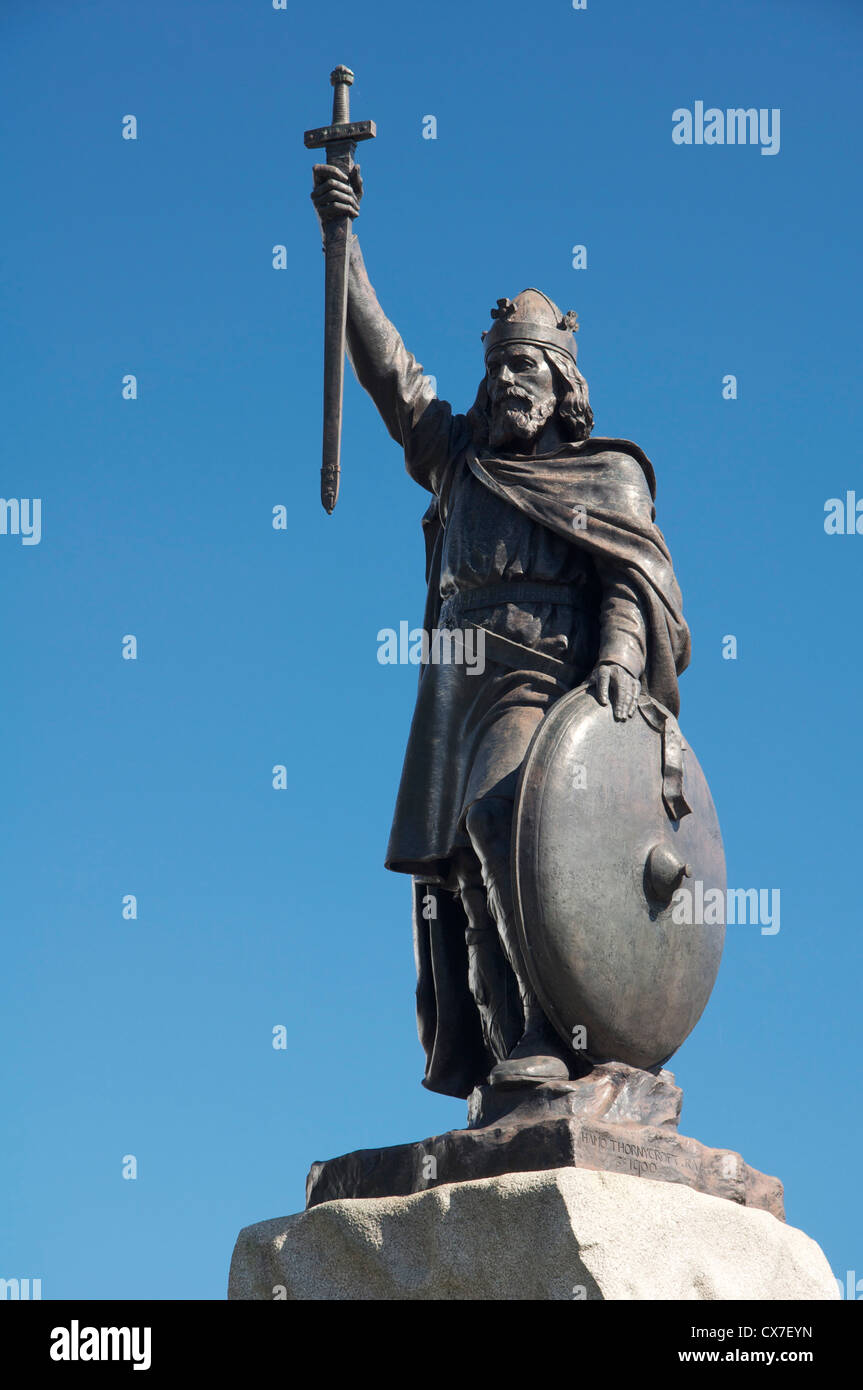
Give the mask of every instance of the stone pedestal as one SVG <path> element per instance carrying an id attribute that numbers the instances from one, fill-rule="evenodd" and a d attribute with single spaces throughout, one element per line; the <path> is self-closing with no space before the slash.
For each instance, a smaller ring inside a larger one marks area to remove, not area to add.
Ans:
<path id="1" fill-rule="evenodd" d="M 328 1201 L 299 1214 L 250 1226 L 241 1231 L 231 1263 L 229 1300 L 726 1300 L 837 1300 L 838 1291 L 826 1259 L 814 1241 L 768 1212 L 699 1192 L 684 1184 L 611 1172 L 565 1167 L 541 1172 L 525 1172 L 437 1186 L 414 1195 Z"/>
<path id="2" fill-rule="evenodd" d="M 358 1151 L 312 1165 L 307 1182 L 307 1206 L 348 1198 L 407 1196 L 439 1185 L 567 1167 L 612 1172 L 681 1185 L 743 1205 L 763 1209 L 784 1220 L 782 1182 L 751 1167 L 734 1151 L 707 1148 L 697 1140 L 676 1133 L 683 1097 L 670 1072 L 650 1073 L 615 1062 L 597 1067 L 580 1080 L 506 1090 L 482 1086 L 469 1097 L 469 1127 L 402 1145 Z"/>
<path id="3" fill-rule="evenodd" d="M 238 1240 L 231 1269 L 230 1299 L 834 1299 L 837 1287 L 822 1251 L 806 1234 L 785 1226 L 782 1183 L 749 1167 L 735 1151 L 711 1149 L 677 1132 L 682 1096 L 671 1075 L 610 1062 L 573 1081 L 510 1089 L 478 1087 L 469 1099 L 468 1126 L 415 1143 L 360 1151 L 311 1165 L 305 1213 L 244 1228 Z"/>

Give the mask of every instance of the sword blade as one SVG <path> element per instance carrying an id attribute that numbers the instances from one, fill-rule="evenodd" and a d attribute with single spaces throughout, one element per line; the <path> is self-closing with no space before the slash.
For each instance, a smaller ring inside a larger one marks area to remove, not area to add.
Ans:
<path id="1" fill-rule="evenodd" d="M 324 374 L 324 412 L 321 480 L 321 501 L 328 515 L 334 510 L 338 496 L 340 475 L 340 450 L 343 398 L 348 282 L 350 219 L 346 217 L 333 220 L 325 228 L 326 271 L 325 275 Z"/>

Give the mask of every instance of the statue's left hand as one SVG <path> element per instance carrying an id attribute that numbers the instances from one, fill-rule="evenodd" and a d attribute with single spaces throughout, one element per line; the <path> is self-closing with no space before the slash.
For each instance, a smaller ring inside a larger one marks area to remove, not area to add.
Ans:
<path id="1" fill-rule="evenodd" d="M 615 720 L 627 720 L 635 713 L 641 683 L 619 664 L 609 662 L 598 665 L 591 674 L 588 684 L 592 688 L 600 704 L 607 705 L 610 697 Z"/>

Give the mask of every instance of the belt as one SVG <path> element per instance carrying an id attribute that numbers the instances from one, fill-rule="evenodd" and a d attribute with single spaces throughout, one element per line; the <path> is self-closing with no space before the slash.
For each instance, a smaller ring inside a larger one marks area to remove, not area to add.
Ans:
<path id="1" fill-rule="evenodd" d="M 580 609 L 585 607 L 584 598 L 576 585 L 524 581 L 498 584 L 460 591 L 443 599 L 439 621 L 458 621 L 468 612 L 510 603 L 553 603 Z M 462 627 L 472 628 L 482 635 L 485 653 L 493 660 L 512 669 L 533 671 L 549 675 L 570 687 L 575 683 L 578 675 L 575 667 L 554 657 L 542 654 L 509 638 L 493 633 L 478 624 L 469 621 L 459 623 Z"/>
<path id="2" fill-rule="evenodd" d="M 498 606 L 508 603 L 543 603 L 560 604 L 582 609 L 586 603 L 577 584 L 526 582 L 503 583 L 458 591 L 442 600 L 442 610 L 445 605 L 448 613 L 459 614 L 477 609 Z"/>

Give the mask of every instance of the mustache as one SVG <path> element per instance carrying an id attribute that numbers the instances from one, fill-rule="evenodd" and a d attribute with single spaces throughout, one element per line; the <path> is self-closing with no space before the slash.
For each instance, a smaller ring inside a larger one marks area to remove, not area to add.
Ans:
<path id="1" fill-rule="evenodd" d="M 531 409 L 535 403 L 530 396 L 516 388 L 509 388 L 496 394 L 492 399 L 492 404 L 497 407 L 505 404 L 518 402 L 521 406 Z"/>

